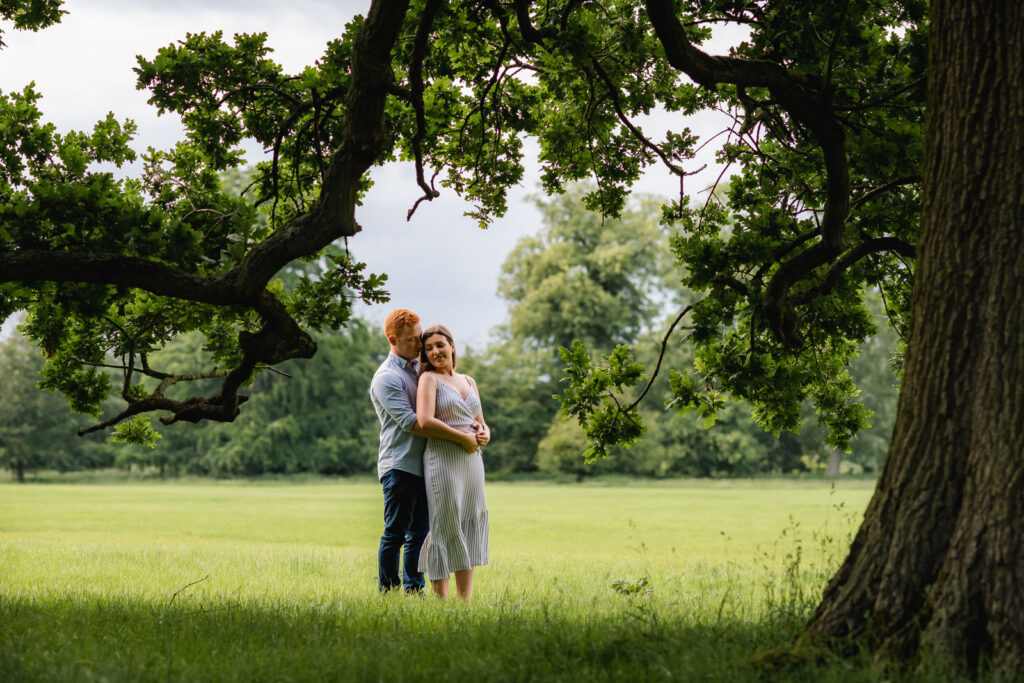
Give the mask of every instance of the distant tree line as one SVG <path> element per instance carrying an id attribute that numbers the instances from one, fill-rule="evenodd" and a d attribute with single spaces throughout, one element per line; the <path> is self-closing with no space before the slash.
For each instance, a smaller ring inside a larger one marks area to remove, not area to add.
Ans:
<path id="1" fill-rule="evenodd" d="M 484 454 L 491 474 L 529 473 L 587 475 L 617 473 L 653 477 L 727 477 L 807 471 L 836 464 L 837 454 L 827 446 L 812 409 L 805 407 L 800 432 L 766 433 L 751 420 L 749 404 L 728 401 L 713 425 L 675 414 L 667 379 L 661 377 L 651 390 L 658 400 L 644 402 L 648 436 L 630 450 L 611 450 L 609 457 L 587 464 L 581 455 L 589 444 L 578 426 L 558 415 L 563 365 L 557 350 L 580 338 L 595 353 L 609 354 L 617 344 L 631 343 L 639 361 L 651 368 L 660 349 L 663 330 L 647 321 L 662 319 L 658 312 L 685 304 L 690 295 L 679 283 L 678 270 L 666 259 L 669 235 L 658 225 L 659 200 L 641 198 L 629 206 L 620 219 L 610 220 L 583 209 L 581 187 L 539 204 L 545 222 L 538 235 L 522 239 L 504 263 L 498 286 L 510 312 L 495 341 L 483 349 L 461 349 L 459 369 L 477 378 L 494 438 Z M 95 435 L 76 436 L 76 419 L 61 396 L 36 389 L 43 356 L 18 334 L 0 343 L 0 461 L 17 480 L 35 469 L 66 471 L 96 468 L 143 468 L 167 475 L 194 474 L 224 477 L 307 472 L 343 476 L 374 471 L 379 426 L 366 392 L 374 370 L 388 352 L 383 331 L 355 319 L 342 330 L 317 334 L 318 354 L 311 360 L 286 362 L 255 376 L 245 408 L 234 423 L 178 424 L 167 430 L 155 425 L 162 436 L 151 449 Z M 859 433 L 842 459 L 860 471 L 877 472 L 887 449 L 898 391 L 890 361 L 898 352 L 898 341 L 888 325 L 881 324 L 850 369 L 862 390 L 862 401 L 873 413 L 872 428 Z M 159 352 L 160 366 L 173 373 L 212 363 L 199 335 L 184 335 Z M 692 365 L 691 346 L 677 341 L 668 349 L 665 361 L 672 367 Z M 283 287 L 299 281 L 301 273 L 283 273 Z M 869 299 L 880 320 L 884 303 Z M 209 393 L 216 393 L 216 380 L 210 380 Z"/>

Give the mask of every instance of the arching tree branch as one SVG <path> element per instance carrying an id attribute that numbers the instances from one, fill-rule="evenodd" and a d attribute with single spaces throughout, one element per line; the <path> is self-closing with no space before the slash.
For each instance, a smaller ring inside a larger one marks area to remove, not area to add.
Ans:
<path id="1" fill-rule="evenodd" d="M 848 250 L 834 262 L 818 284 L 792 297 L 792 305 L 800 305 L 805 304 L 831 291 L 839 281 L 843 273 L 853 265 L 868 255 L 887 251 L 897 253 L 907 258 L 915 258 L 916 252 L 915 246 L 895 237 L 881 237 L 867 240 Z"/>
<path id="2" fill-rule="evenodd" d="M 82 434 L 102 429 L 144 412 L 163 410 L 173 413 L 162 422 L 210 420 L 232 421 L 245 398 L 236 392 L 261 364 L 272 365 L 291 358 L 312 357 L 317 345 L 266 287 L 278 272 L 293 260 L 318 252 L 339 238 L 359 232 L 354 213 L 363 175 L 380 157 L 389 139 L 384 120 L 384 104 L 394 84 L 390 55 L 409 6 L 407 1 L 374 2 L 352 47 L 350 74 L 345 93 L 346 112 L 339 141 L 324 172 L 321 193 L 310 209 L 277 228 L 268 238 L 255 244 L 238 264 L 221 275 L 206 277 L 155 260 L 117 254 L 35 249 L 0 252 L 0 282 L 32 282 L 41 281 L 110 284 L 142 290 L 170 298 L 218 306 L 241 306 L 253 309 L 263 324 L 257 332 L 239 332 L 242 359 L 236 367 L 216 374 L 224 377 L 219 395 L 174 401 L 161 396 L 171 378 L 165 377 L 156 393 L 147 398 L 130 402 L 126 410 L 110 420 L 78 431 Z M 332 97 L 341 94 L 339 90 L 327 93 Z M 288 121 L 297 120 L 297 112 Z"/>
<path id="3" fill-rule="evenodd" d="M 670 325 L 662 340 L 660 350 L 655 367 L 650 376 L 644 388 L 634 401 L 622 412 L 628 414 L 639 405 L 650 389 L 658 375 L 665 355 L 668 347 L 668 342 L 675 329 L 685 316 L 699 306 L 703 300 L 687 306 L 679 313 Z"/>
<path id="4" fill-rule="evenodd" d="M 426 124 L 423 97 L 424 91 L 423 66 L 430 34 L 436 14 L 441 4 L 440 0 L 428 0 L 421 15 L 413 46 L 409 67 L 410 99 L 415 112 L 416 130 L 411 140 L 414 156 L 417 183 L 424 192 L 407 214 L 407 221 L 411 219 L 420 202 L 425 200 L 429 201 L 439 196 L 439 192 L 425 181 L 423 163 L 422 142 L 426 134 Z"/>
<path id="5" fill-rule="evenodd" d="M 556 32 L 554 29 L 548 28 L 538 29 L 533 25 L 529 15 L 529 9 L 532 4 L 531 0 L 515 0 L 514 5 L 516 17 L 520 32 L 525 40 L 532 43 L 543 45 L 544 40 L 556 37 Z"/>
<path id="6" fill-rule="evenodd" d="M 0 252 L 0 282 L 32 282 L 41 281 L 109 284 L 142 289 L 158 295 L 215 305 L 245 305 L 246 299 L 226 276 L 212 278 L 196 275 L 150 259 L 110 253 L 38 250 Z"/>
<path id="7" fill-rule="evenodd" d="M 817 76 L 791 73 L 778 63 L 732 57 L 712 57 L 689 43 L 671 0 L 647 0 L 646 5 L 649 18 L 672 66 L 682 71 L 703 87 L 714 90 L 721 82 L 743 87 L 762 87 L 768 89 L 775 103 L 811 131 L 822 150 L 826 171 L 826 196 L 819 234 L 820 240 L 780 265 L 766 285 L 762 295 L 762 304 L 766 319 L 778 337 L 791 343 L 799 343 L 792 312 L 786 309 L 783 302 L 791 287 L 803 277 L 839 256 L 843 250 L 843 230 L 850 206 L 850 186 L 848 164 L 844 147 L 845 130 L 834 118 L 821 79 Z"/>

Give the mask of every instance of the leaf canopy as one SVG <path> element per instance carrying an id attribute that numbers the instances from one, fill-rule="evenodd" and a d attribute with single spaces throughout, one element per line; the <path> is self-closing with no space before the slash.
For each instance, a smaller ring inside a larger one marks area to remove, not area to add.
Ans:
<path id="1" fill-rule="evenodd" d="M 169 150 L 146 150 L 140 175 L 118 180 L 96 164 L 132 162 L 134 126 L 111 115 L 89 132 L 59 133 L 44 121 L 34 89 L 0 95 L 0 318 L 26 309 L 25 330 L 49 357 L 44 385 L 65 392 L 76 409 L 94 412 L 110 392 L 120 393 L 126 409 L 102 428 L 149 411 L 170 412 L 163 420 L 233 420 L 245 398 L 237 392 L 261 368 L 316 352 L 307 329 L 336 328 L 349 320 L 352 297 L 382 300 L 384 280 L 347 256 L 342 241 L 361 229 L 353 215 L 377 165 L 394 160 L 413 162 L 424 201 L 454 190 L 482 226 L 508 210 L 507 190 L 525 176 L 524 146 L 531 137 L 538 144 L 543 188 L 553 194 L 584 178 L 594 183 L 584 203 L 614 219 L 643 170 L 658 163 L 685 180 L 698 146 L 712 143 L 731 178 L 726 202 L 713 193 L 680 196 L 663 208 L 663 222 L 677 231 L 672 245 L 683 286 L 700 296 L 672 326 L 671 344 L 684 332 L 695 346 L 694 367 L 674 375 L 675 405 L 712 419 L 724 394 L 750 399 L 760 422 L 773 431 L 797 426 L 802 401 L 811 398 L 835 446 L 844 447 L 865 418 L 846 368 L 874 327 L 861 301 L 867 287 L 881 290 L 894 327 L 905 333 L 920 201 L 926 12 L 924 1 L 601 0 L 451 2 L 390 0 L 370 3 L 314 65 L 290 75 L 272 60 L 265 35 L 192 34 L 137 63 L 138 82 L 158 110 L 181 117 L 187 137 Z M 566 397 L 565 411 L 578 417 L 597 448 L 634 438 L 634 408 L 621 396 L 644 377 L 625 348 L 596 365 L 575 347 L 568 356 L 579 377 Z M 218 367 L 174 374 L 149 366 L 148 357 L 175 335 L 200 332 Z M 60 2 L 6 1 L 0 10 L 19 27 L 38 28 L 59 19 Z M 221 179 L 241 164 L 241 140 L 254 139 L 271 152 L 241 196 Z M 687 127 L 687 116 L 708 108 L 726 111 L 733 124 L 719 136 L 702 140 Z M 742 25 L 749 33 L 728 55 L 712 55 L 700 50 L 716 25 Z M 172 400 L 163 392 L 171 383 L 222 376 L 219 394 Z M 656 137 L 638 122 L 651 113 L 673 118 L 673 130 Z M 124 377 L 116 388 L 98 368 L 114 364 Z M 139 375 L 161 379 L 156 391 L 139 390 Z"/>

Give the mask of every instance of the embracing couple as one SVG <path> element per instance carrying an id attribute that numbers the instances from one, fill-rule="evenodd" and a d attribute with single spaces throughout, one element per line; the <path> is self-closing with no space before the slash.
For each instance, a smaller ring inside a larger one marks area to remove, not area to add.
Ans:
<path id="1" fill-rule="evenodd" d="M 423 592 L 425 571 L 437 596 L 447 598 L 451 573 L 455 575 L 457 596 L 468 601 L 472 593 L 473 567 L 488 564 L 488 515 L 484 495 L 484 471 L 480 447 L 488 442 L 491 434 L 484 420 L 477 385 L 471 377 L 456 372 L 456 349 L 450 330 L 438 324 L 422 331 L 418 315 L 402 308 L 389 313 L 384 325 L 390 352 L 371 380 L 370 396 L 381 424 L 378 469 L 384 495 L 384 528 L 378 555 L 380 591 L 403 588 L 408 592 Z M 399 559 L 404 545 L 402 575 L 399 579 Z"/>

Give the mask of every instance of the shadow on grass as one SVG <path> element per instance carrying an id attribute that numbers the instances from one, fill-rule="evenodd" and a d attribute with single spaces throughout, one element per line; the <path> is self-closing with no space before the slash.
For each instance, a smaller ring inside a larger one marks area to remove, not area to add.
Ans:
<path id="1" fill-rule="evenodd" d="M 663 618 L 640 602 L 623 611 L 579 618 L 557 613 L 538 603 L 527 605 L 513 599 L 469 605 L 396 595 L 295 607 L 270 604 L 172 605 L 104 603 L 88 599 L 35 602 L 0 597 L 0 671 L 5 681 L 138 680 L 365 680 L 404 681 L 651 680 L 730 681 L 757 680 L 871 681 L 880 679 L 867 658 L 813 662 L 789 671 L 768 671 L 751 665 L 751 656 L 762 649 L 785 646 L 798 626 L 725 622 L 701 626 Z"/>

